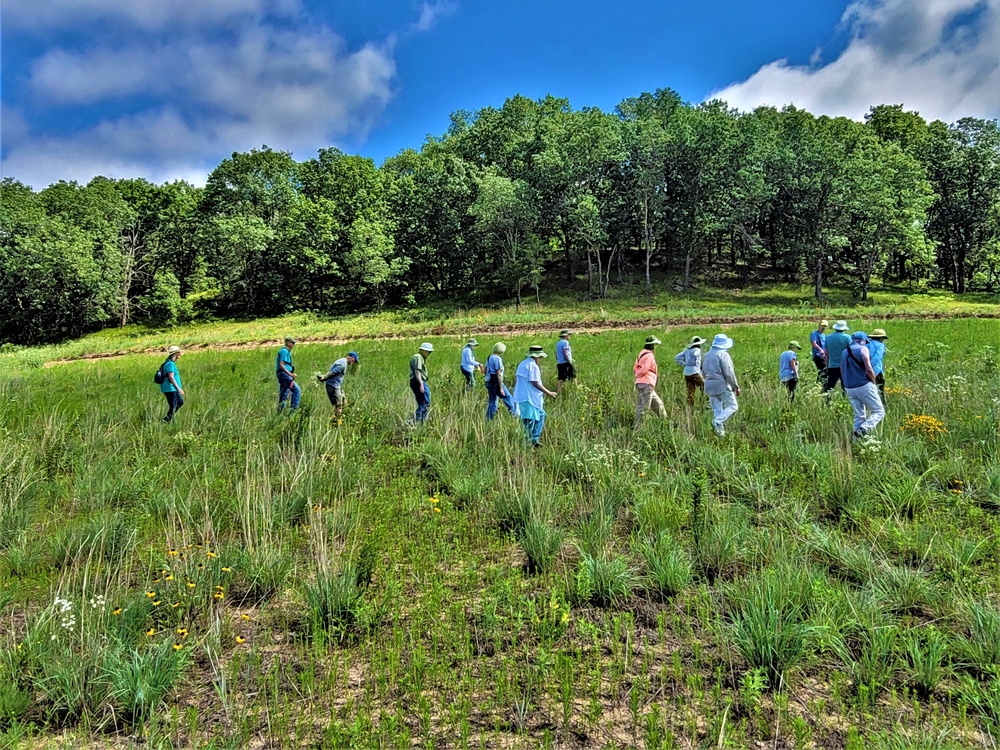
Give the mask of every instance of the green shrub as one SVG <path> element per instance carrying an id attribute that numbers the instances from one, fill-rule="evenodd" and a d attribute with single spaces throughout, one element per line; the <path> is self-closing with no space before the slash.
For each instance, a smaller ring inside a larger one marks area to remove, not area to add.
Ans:
<path id="1" fill-rule="evenodd" d="M 608 559 L 592 556 L 584 552 L 576 575 L 576 591 L 578 599 L 602 607 L 612 607 L 620 604 L 628 598 L 636 586 L 637 581 L 635 573 L 625 558 L 619 557 Z"/>

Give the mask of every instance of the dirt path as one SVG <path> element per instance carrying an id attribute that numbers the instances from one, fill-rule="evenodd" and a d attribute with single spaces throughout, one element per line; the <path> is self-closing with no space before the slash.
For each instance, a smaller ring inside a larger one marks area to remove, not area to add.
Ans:
<path id="1" fill-rule="evenodd" d="M 567 327 L 577 333 L 594 334 L 615 331 L 655 328 L 668 332 L 689 327 L 714 325 L 723 326 L 754 324 L 776 325 L 806 320 L 812 321 L 813 317 L 796 313 L 784 315 L 743 315 L 733 316 L 715 315 L 697 316 L 681 319 L 654 318 L 605 323 L 598 325 L 574 325 L 571 321 L 481 326 L 475 328 L 476 336 L 513 335 L 541 332 L 551 333 Z M 299 338 L 299 343 L 321 344 L 340 346 L 356 341 L 414 339 L 429 336 L 463 336 L 468 335 L 449 325 L 437 325 L 421 333 L 407 332 L 399 333 L 391 331 L 379 334 L 344 338 L 321 337 Z M 207 350 L 232 351 L 269 348 L 281 345 L 282 339 L 263 339 L 252 341 L 224 343 L 186 344 L 185 351 L 203 351 Z M 164 347 L 149 347 L 88 354 L 45 362 L 45 367 L 85 360 L 119 359 L 127 356 L 163 353 Z M 1000 312 L 984 314 L 958 313 L 903 313 L 886 313 L 878 316 L 878 320 L 942 320 L 968 318 L 1000 319 Z M 465 332 L 469 326 L 463 326 Z"/>

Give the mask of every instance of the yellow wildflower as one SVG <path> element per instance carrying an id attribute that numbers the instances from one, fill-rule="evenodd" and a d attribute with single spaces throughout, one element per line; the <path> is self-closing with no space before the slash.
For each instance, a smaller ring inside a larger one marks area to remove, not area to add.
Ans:
<path id="1" fill-rule="evenodd" d="M 189 589 L 193 589 L 197 586 L 194 582 L 188 581 L 185 586 Z"/>
<path id="2" fill-rule="evenodd" d="M 178 608 L 180 604 L 180 602 L 178 601 L 176 601 L 171 604 L 172 609 L 173 608 Z"/>
<path id="3" fill-rule="evenodd" d="M 167 554 L 170 556 L 175 557 L 179 555 L 179 551 L 173 548 L 168 550 Z"/>
<path id="4" fill-rule="evenodd" d="M 144 634 L 148 637 L 153 637 L 156 633 L 155 629 L 151 626 Z"/>
<path id="5" fill-rule="evenodd" d="M 171 575 L 167 575 L 165 578 L 166 581 L 171 581 L 175 579 L 174 575 L 170 574 Z"/>
<path id="6" fill-rule="evenodd" d="M 220 601 L 224 599 L 224 593 L 220 591 L 213 594 L 213 598 Z"/>
<path id="7" fill-rule="evenodd" d="M 241 620 L 245 621 L 245 622 L 250 620 L 250 616 L 246 613 L 242 613 L 240 617 L 241 617 Z"/>
<path id="8" fill-rule="evenodd" d="M 173 646 L 173 650 L 175 651 L 179 651 L 183 648 L 183 644 L 181 643 L 174 643 Z"/>
<path id="9" fill-rule="evenodd" d="M 154 591 L 146 591 L 145 593 L 146 597 L 152 599 L 156 597 L 156 592 Z"/>
<path id="10" fill-rule="evenodd" d="M 209 558 L 214 558 L 218 555 L 216 553 L 209 550 L 210 551 L 206 551 L 206 556 Z"/>
<path id="11" fill-rule="evenodd" d="M 240 635 L 237 635 L 235 639 L 236 643 L 238 644 L 242 644 L 246 642 L 246 638 Z"/>
<path id="12" fill-rule="evenodd" d="M 160 605 L 161 604 L 161 600 L 156 599 L 151 601 L 152 606 L 156 607 Z"/>
<path id="13" fill-rule="evenodd" d="M 122 612 L 122 608 L 118 607 L 113 610 L 113 615 L 116 616 L 120 616 Z"/>
<path id="14" fill-rule="evenodd" d="M 441 512 L 440 508 L 436 507 L 434 507 L 433 510 L 434 512 L 439 513 Z"/>
<path id="15" fill-rule="evenodd" d="M 232 572 L 232 568 L 227 566 L 225 566 L 220 569 L 224 572 Z"/>
<path id="16" fill-rule="evenodd" d="M 186 628 L 182 627 L 178 627 L 176 630 L 177 635 L 178 635 L 182 638 L 186 638 L 188 635 L 188 631 Z"/>

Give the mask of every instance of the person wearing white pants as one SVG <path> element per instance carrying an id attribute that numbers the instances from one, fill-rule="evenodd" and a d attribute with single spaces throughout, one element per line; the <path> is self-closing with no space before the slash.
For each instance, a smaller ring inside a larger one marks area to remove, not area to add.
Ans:
<path id="1" fill-rule="evenodd" d="M 721 437 L 725 435 L 724 423 L 738 410 L 737 396 L 741 393 L 735 374 L 732 361 L 728 351 L 734 344 L 733 340 L 721 332 L 715 336 L 711 348 L 704 358 L 702 365 L 702 374 L 705 380 L 704 391 L 708 395 L 713 412 L 712 430 Z"/>
<path id="2" fill-rule="evenodd" d="M 841 360 L 841 379 L 844 385 L 846 394 L 854 412 L 853 437 L 860 438 L 872 432 L 885 416 L 885 412 L 876 383 L 876 379 L 867 346 L 869 338 L 863 331 L 853 333 L 851 345 L 845 350 Z"/>

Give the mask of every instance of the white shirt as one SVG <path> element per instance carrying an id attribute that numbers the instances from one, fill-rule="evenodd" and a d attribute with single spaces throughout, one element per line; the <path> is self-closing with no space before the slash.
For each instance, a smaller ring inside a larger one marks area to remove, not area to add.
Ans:
<path id="1" fill-rule="evenodd" d="M 538 409 L 543 409 L 544 393 L 531 384 L 532 381 L 542 383 L 541 369 L 533 358 L 528 357 L 517 367 L 513 400 L 517 403 L 526 402 Z"/>

